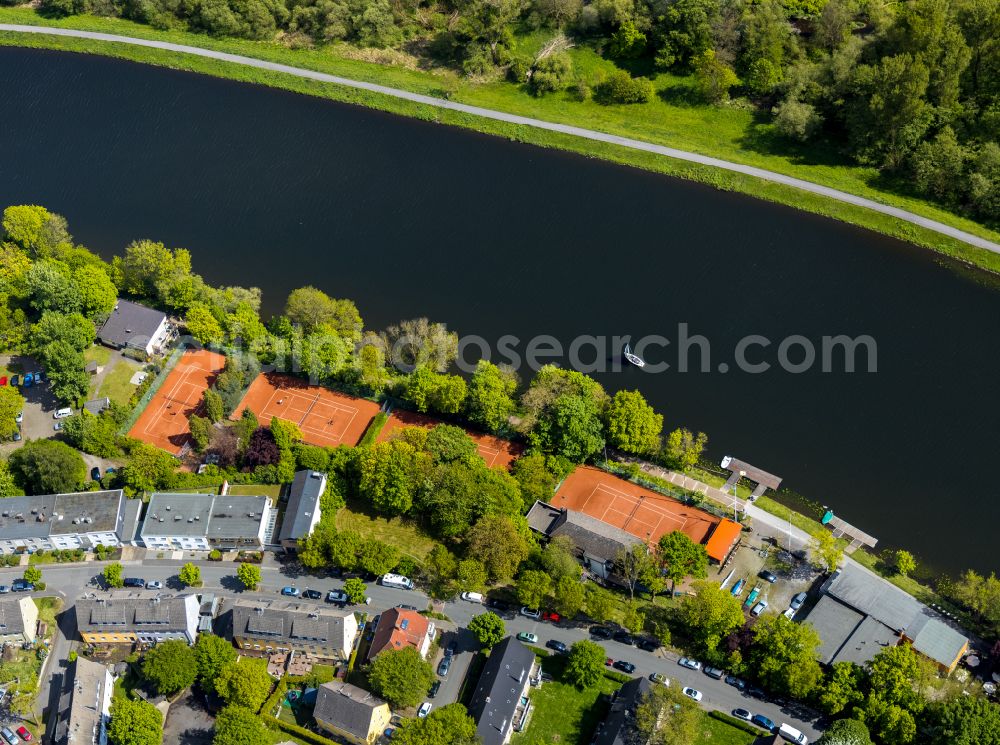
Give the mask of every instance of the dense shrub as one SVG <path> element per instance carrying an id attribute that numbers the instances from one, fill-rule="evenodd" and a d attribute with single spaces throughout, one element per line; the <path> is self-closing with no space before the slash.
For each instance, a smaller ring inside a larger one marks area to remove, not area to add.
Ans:
<path id="1" fill-rule="evenodd" d="M 651 81 L 645 78 L 632 78 L 626 71 L 618 70 L 613 73 L 598 85 L 595 91 L 595 100 L 603 104 L 628 104 L 643 103 L 651 101 L 654 91 Z"/>

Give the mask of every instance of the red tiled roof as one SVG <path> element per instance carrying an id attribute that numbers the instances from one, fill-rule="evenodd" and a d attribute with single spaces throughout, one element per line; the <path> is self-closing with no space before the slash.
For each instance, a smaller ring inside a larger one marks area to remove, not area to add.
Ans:
<path id="1" fill-rule="evenodd" d="M 724 518 L 715 528 L 706 545 L 706 550 L 710 558 L 720 562 L 724 561 L 739 537 L 742 529 L 740 524 Z"/>
<path id="2" fill-rule="evenodd" d="M 379 654 L 387 649 L 399 650 L 411 646 L 420 651 L 428 630 L 429 622 L 427 618 L 414 611 L 397 608 L 392 608 L 382 613 L 379 622 L 376 627 L 368 658 L 373 659 Z"/>

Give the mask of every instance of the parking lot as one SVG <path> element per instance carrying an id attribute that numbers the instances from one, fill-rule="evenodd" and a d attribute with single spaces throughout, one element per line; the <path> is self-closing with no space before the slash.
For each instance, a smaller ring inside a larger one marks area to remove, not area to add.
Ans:
<path id="1" fill-rule="evenodd" d="M 55 421 L 52 416 L 57 408 L 57 402 L 51 392 L 46 381 L 41 384 L 18 388 L 26 400 L 20 425 L 22 441 L 51 437 L 55 432 L 53 428 Z M 37 371 L 40 367 L 32 358 L 20 356 L 0 357 L 0 376 L 6 376 L 9 384 L 11 374 L 16 374 L 20 377 L 26 372 Z M 0 449 L 5 455 L 20 446 L 20 442 L 7 441 L 0 444 Z"/>

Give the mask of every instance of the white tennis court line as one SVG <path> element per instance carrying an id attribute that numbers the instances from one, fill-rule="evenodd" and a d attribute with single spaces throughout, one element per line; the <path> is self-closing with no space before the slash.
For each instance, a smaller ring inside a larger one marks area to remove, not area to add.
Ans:
<path id="1" fill-rule="evenodd" d="M 175 403 L 182 408 L 189 405 L 193 402 L 186 395 L 182 400 L 177 394 L 182 387 L 188 385 L 194 389 L 195 395 L 193 400 L 197 400 L 201 387 L 197 384 L 188 381 L 186 376 L 177 382 L 161 403 L 154 418 L 145 425 L 143 432 L 152 438 L 166 439 L 170 436 L 184 431 L 187 427 L 187 418 L 182 416 L 177 420 L 168 417 L 166 413 L 168 407 L 172 407 Z M 176 431 L 172 431 L 167 434 L 154 434 L 151 429 L 164 429 L 153 424 L 159 425 L 161 418 L 167 425 L 178 424 Z M 195 413 L 200 404 L 194 406 Z"/>
<path id="2" fill-rule="evenodd" d="M 299 393 L 288 389 L 279 388 L 274 391 L 262 410 L 262 414 L 272 417 L 285 418 L 275 414 L 269 414 L 268 411 L 277 396 L 290 397 L 290 403 L 303 399 L 312 404 L 304 409 L 299 409 L 281 404 L 282 409 L 280 413 L 291 411 L 301 415 L 295 423 L 302 431 L 307 432 L 315 436 L 335 442 L 341 442 L 360 411 L 355 407 L 348 406 L 335 401 L 324 400 L 321 393 L 313 395 Z M 337 412 L 349 413 L 350 417 L 339 433 L 329 428 L 318 428 L 302 424 L 308 415 L 315 413 L 318 406 L 322 406 Z"/>

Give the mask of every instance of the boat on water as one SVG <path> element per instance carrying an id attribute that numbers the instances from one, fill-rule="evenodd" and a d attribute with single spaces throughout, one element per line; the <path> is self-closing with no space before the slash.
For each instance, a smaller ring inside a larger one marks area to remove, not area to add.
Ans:
<path id="1" fill-rule="evenodd" d="M 644 367 L 646 363 L 643 359 L 633 353 L 629 344 L 626 343 L 623 354 L 626 360 L 632 364 L 640 368 Z"/>

